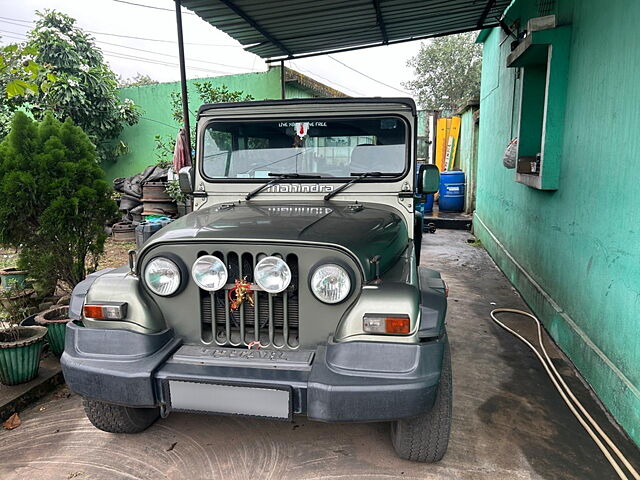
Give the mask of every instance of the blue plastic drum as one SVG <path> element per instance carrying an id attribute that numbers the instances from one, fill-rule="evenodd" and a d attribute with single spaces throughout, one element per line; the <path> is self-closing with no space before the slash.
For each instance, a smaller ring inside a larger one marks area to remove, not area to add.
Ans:
<path id="1" fill-rule="evenodd" d="M 424 213 L 431 213 L 433 210 L 434 198 L 434 194 L 427 194 L 425 200 L 423 209 Z"/>
<path id="2" fill-rule="evenodd" d="M 439 190 L 440 194 L 439 199 L 439 211 L 458 212 L 462 212 L 464 208 L 465 186 L 465 176 L 463 171 L 446 171 L 440 173 L 440 186 Z"/>

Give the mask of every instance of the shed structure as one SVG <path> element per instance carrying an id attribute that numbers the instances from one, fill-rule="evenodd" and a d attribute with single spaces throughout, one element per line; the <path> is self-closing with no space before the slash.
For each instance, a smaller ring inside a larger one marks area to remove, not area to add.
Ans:
<path id="1" fill-rule="evenodd" d="M 511 0 L 330 0 L 321 2 L 305 0 L 281 0 L 277 2 L 254 0 L 182 0 L 181 4 L 215 27 L 225 32 L 241 43 L 246 50 L 270 61 L 276 61 L 385 45 L 475 30 L 495 26 Z"/>

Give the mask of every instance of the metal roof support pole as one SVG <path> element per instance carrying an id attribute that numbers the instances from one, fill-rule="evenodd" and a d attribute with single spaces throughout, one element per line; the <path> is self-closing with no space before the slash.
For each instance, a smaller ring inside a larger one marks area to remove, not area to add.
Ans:
<path id="1" fill-rule="evenodd" d="M 494 5 L 496 2 L 496 0 L 487 0 L 487 2 L 480 17 L 479 18 L 477 23 L 477 27 L 480 29 L 483 28 L 484 23 L 491 9 Z"/>
<path id="2" fill-rule="evenodd" d="M 218 0 L 222 3 L 251 26 L 255 30 L 259 33 L 279 49 L 286 55 L 291 56 L 292 52 L 283 45 L 278 39 L 273 36 L 264 28 L 239 7 L 234 4 L 232 0 Z"/>
<path id="3" fill-rule="evenodd" d="M 380 4 L 380 0 L 373 0 L 373 3 L 376 14 L 377 23 L 381 33 L 384 45 L 387 45 L 389 42 L 388 35 L 386 30 L 386 26 L 383 18 L 381 9 Z"/>
<path id="4" fill-rule="evenodd" d="M 285 84 L 285 71 L 284 60 L 280 60 L 280 72 L 281 92 L 281 99 L 285 99 L 286 97 Z"/>
<path id="5" fill-rule="evenodd" d="M 186 136 L 187 144 L 191 146 L 189 113 L 187 89 L 186 72 L 184 49 L 183 33 L 181 11 L 181 0 L 175 0 L 177 31 L 178 37 L 179 59 L 182 103 L 183 111 L 183 122 Z"/>

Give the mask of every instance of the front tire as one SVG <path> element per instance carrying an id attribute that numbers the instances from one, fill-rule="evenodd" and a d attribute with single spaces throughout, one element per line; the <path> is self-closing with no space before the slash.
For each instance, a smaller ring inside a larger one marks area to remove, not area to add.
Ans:
<path id="1" fill-rule="evenodd" d="M 112 404 L 93 399 L 83 398 L 83 406 L 87 417 L 92 424 L 97 428 L 106 432 L 115 433 L 138 433 L 143 431 L 149 427 L 159 416 L 159 408 L 136 408 Z"/>
<path id="2" fill-rule="evenodd" d="M 447 340 L 444 352 L 441 376 L 435 402 L 433 408 L 428 412 L 416 417 L 394 421 L 391 425 L 391 439 L 396 452 L 402 459 L 426 463 L 432 463 L 440 461 L 446 453 L 450 434 L 452 410 L 452 377 L 449 345 Z"/>

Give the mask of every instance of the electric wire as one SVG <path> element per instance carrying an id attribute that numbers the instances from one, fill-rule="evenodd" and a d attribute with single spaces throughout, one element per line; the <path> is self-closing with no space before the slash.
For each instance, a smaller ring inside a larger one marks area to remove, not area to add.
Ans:
<path id="1" fill-rule="evenodd" d="M 383 82 L 363 72 L 358 70 L 330 55 L 327 55 L 330 59 L 357 73 L 377 83 L 397 91 L 407 95 L 411 95 L 411 93 L 407 91 L 398 88 Z"/>
<path id="2" fill-rule="evenodd" d="M 143 49 L 96 39 L 96 43 L 108 45 L 155 55 L 163 56 L 177 60 L 179 57 L 175 55 L 168 54 L 151 50 Z M 191 58 L 187 58 L 188 61 L 195 62 L 204 63 L 223 67 L 240 69 L 248 71 L 256 71 L 247 67 L 225 64 L 199 59 Z M 24 37 L 25 33 L 22 33 L 5 30 L 0 30 L 3 34 L 14 35 L 20 35 Z M 21 39 L 22 40 L 26 40 L 26 37 Z"/>
<path id="3" fill-rule="evenodd" d="M 157 10 L 170 12 L 175 13 L 174 9 L 165 8 L 161 7 L 153 6 L 131 2 L 123 0 L 113 0 L 114 2 L 134 6 L 147 8 Z M 188 11 L 184 11 L 181 13 L 191 15 L 195 15 L 195 13 Z"/>
<path id="4" fill-rule="evenodd" d="M 171 125 L 161 121 L 147 117 L 143 116 L 140 116 L 140 119 L 142 119 L 156 123 L 160 124 L 161 125 L 169 127 L 173 129 L 177 129 L 181 127 L 175 125 Z"/>
<path id="5" fill-rule="evenodd" d="M 608 436 L 591 416 L 564 381 L 550 358 L 544 345 L 542 333 L 542 326 L 537 317 L 525 311 L 509 308 L 498 308 L 490 312 L 491 319 L 502 328 L 515 336 L 531 349 L 538 358 L 559 394 L 572 413 L 587 432 L 614 469 L 621 480 L 630 480 L 611 453 L 605 446 L 602 441 L 604 441 L 628 470 L 634 480 L 640 480 L 640 475 Z M 498 313 L 510 313 L 525 316 L 535 321 L 537 328 L 538 340 L 543 356 L 531 342 L 496 318 Z M 596 435 L 593 429 L 597 431 L 601 438 Z"/>
<path id="6" fill-rule="evenodd" d="M 377 79 L 347 64 L 331 55 L 328 55 L 329 58 L 341 65 L 379 84 L 404 94 L 411 95 L 411 93 L 388 84 Z M 90 33 L 101 35 L 109 35 L 117 37 L 147 41 L 170 43 L 175 44 L 175 41 L 169 40 L 124 35 L 120 35 L 104 32 L 100 32 L 89 30 L 84 30 Z M 125 48 L 177 59 L 177 56 L 162 53 L 108 42 L 104 40 L 95 39 L 98 43 Z M 32 24 L 35 23 L 30 21 L 0 16 L 0 22 L 13 24 L 17 26 L 26 27 L 26 25 L 21 25 L 17 22 Z M 188 58 L 192 62 L 199 62 L 222 66 L 230 68 L 244 69 L 248 71 L 255 71 L 246 67 L 221 64 L 205 60 Z M 333 83 L 341 88 L 346 89 L 360 96 L 364 96 L 364 94 L 314 73 L 306 70 L 308 74 L 316 76 L 328 82 Z M 193 45 L 218 47 L 244 48 L 239 45 L 222 45 L 199 43 L 191 43 L 185 42 L 185 45 Z M 132 3 L 119 0 L 112 0 L 121 3 Z M 149 8 L 168 10 L 157 7 L 146 6 Z M 138 6 L 145 6 L 143 5 L 134 4 Z M 17 32 L 8 32 L 17 34 Z"/>
<path id="7" fill-rule="evenodd" d="M 410 93 L 381 81 L 339 60 L 331 55 L 328 55 L 329 58 L 343 66 L 379 84 L 407 95 L 411 95 Z M 158 39 L 117 34 L 87 30 L 83 30 L 87 32 L 99 35 L 108 35 L 123 38 L 176 44 L 174 40 Z M 177 59 L 174 55 L 112 43 L 102 40 L 96 39 L 96 42 L 104 44 L 133 50 Z M 35 22 L 9 17 L 0 16 L 0 22 L 7 23 L 26 28 L 29 26 L 25 25 L 20 24 L 32 24 Z M 308 73 L 338 86 L 343 89 L 349 90 L 359 96 L 365 96 L 362 93 L 312 72 L 306 69 L 302 69 L 296 64 L 296 68 L 303 70 Z M 251 68 L 222 64 L 205 60 L 188 58 L 187 61 L 204 63 L 226 67 L 253 71 L 255 69 Z M 244 48 L 240 45 L 224 45 L 201 43 L 193 43 L 185 42 L 185 45 L 191 45 L 219 47 Z M 113 0 L 115 2 L 162 10 L 173 11 L 173 10 L 128 2 L 121 0 Z M 24 35 L 17 32 L 4 31 L 11 34 Z M 140 60 L 138 59 L 132 58 L 132 60 Z"/>
<path id="8" fill-rule="evenodd" d="M 107 45 L 118 47 L 141 52 L 146 53 L 162 56 L 178 60 L 179 56 L 149 50 L 132 47 L 120 44 L 113 43 L 101 40 L 96 40 L 97 43 L 101 43 Z M 206 60 L 191 58 L 185 59 L 191 62 L 196 62 L 208 64 L 230 68 L 234 68 L 249 71 L 256 71 L 247 67 L 224 64 L 216 62 Z"/>
<path id="9" fill-rule="evenodd" d="M 180 64 L 168 62 L 163 60 L 151 59 L 117 52 L 113 52 L 108 50 L 102 50 L 106 57 L 113 57 L 121 59 L 158 65 L 173 67 L 177 68 Z M 222 75 L 236 73 L 227 71 L 215 70 L 189 65 L 188 69 L 212 74 Z"/>
<path id="10" fill-rule="evenodd" d="M 115 52 L 101 48 L 106 57 L 112 57 L 157 65 L 173 67 L 179 67 L 179 64 L 157 59 L 141 57 L 120 52 Z M 218 70 L 189 65 L 189 69 L 211 74 L 233 74 L 237 72 Z M 22 41 L 27 40 L 23 35 L 16 32 L 9 32 L 1 29 L 0 32 L 4 36 Z M 186 60 L 190 62 L 195 61 L 191 59 Z M 159 53 L 157 52 L 147 52 L 148 53 Z M 236 68 L 245 68 L 243 67 L 233 67 Z M 97 43 L 101 43 L 98 39 Z M 136 51 L 140 49 L 132 49 Z M 130 47 L 122 47 L 125 48 L 132 48 Z M 223 66 L 223 64 L 217 64 Z"/>
<path id="11" fill-rule="evenodd" d="M 345 90 L 349 90 L 354 93 L 358 96 L 366 96 L 366 95 L 350 87 L 345 86 L 338 83 L 334 81 L 320 75 L 316 73 L 312 72 L 305 68 L 301 67 L 295 62 L 291 61 L 290 63 L 295 67 L 295 69 L 307 74 L 321 79 L 329 83 L 331 83 Z"/>
<path id="12" fill-rule="evenodd" d="M 172 40 L 135 36 L 95 31 L 87 29 L 82 29 L 83 31 L 94 34 L 101 35 L 145 41 L 176 44 L 177 40 Z M 31 21 L 0 16 L 0 22 L 22 27 L 29 28 L 36 22 Z M 241 45 L 223 44 L 200 43 L 194 42 L 184 42 L 185 45 L 218 47 L 245 48 Z M 21 23 L 14 23 L 19 22 Z"/>

